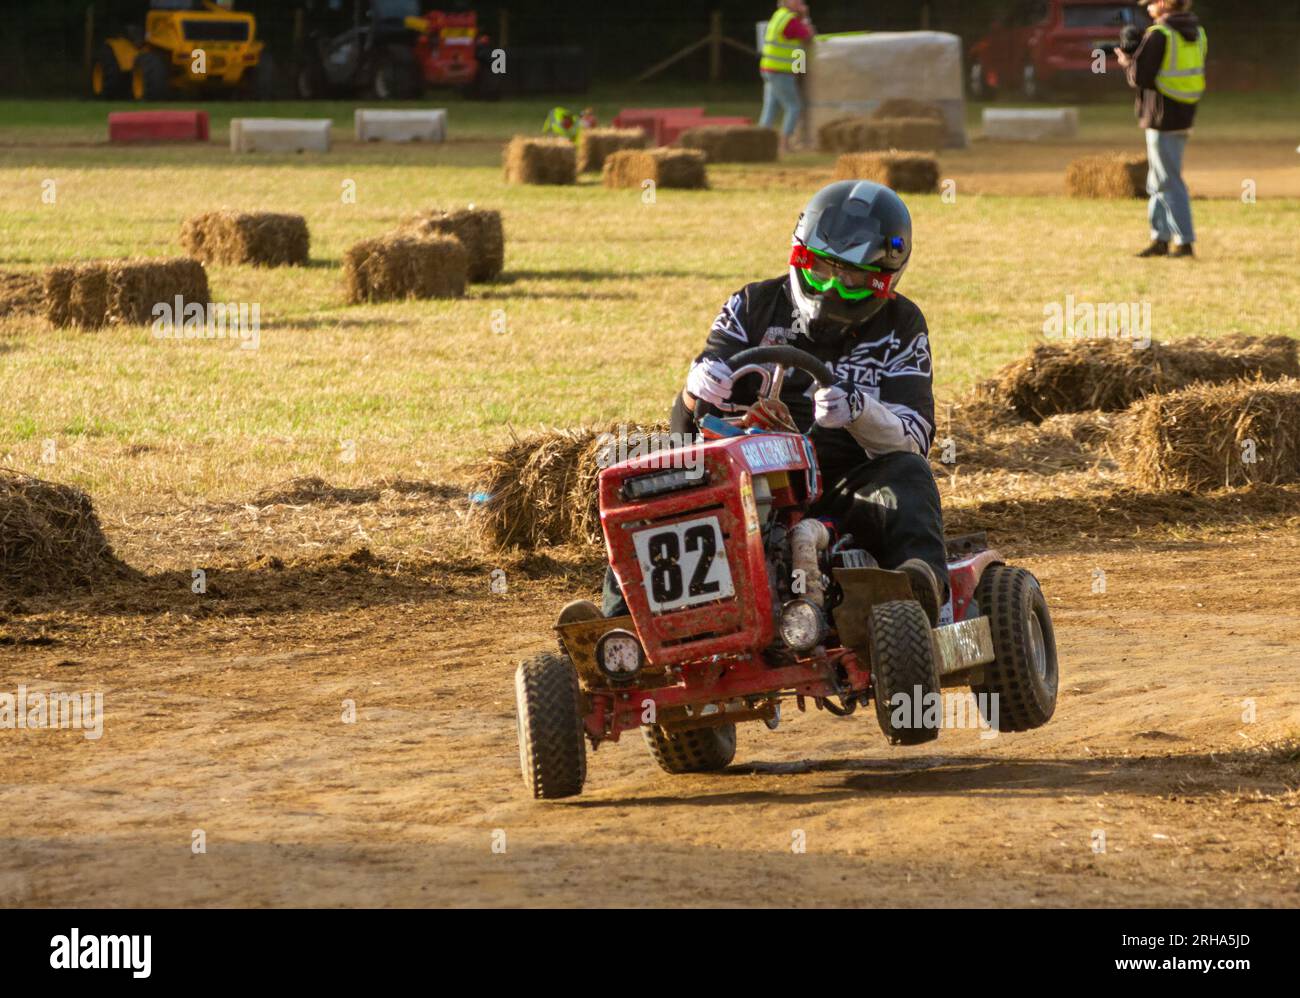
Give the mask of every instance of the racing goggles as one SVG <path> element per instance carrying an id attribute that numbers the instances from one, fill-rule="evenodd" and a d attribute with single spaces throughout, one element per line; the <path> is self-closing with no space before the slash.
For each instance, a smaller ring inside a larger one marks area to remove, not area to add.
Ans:
<path id="1" fill-rule="evenodd" d="M 809 286 L 819 293 L 824 293 L 834 288 L 843 299 L 853 301 L 862 300 L 872 296 L 891 298 L 895 297 L 891 289 L 895 274 L 870 265 L 856 266 L 842 263 L 800 244 L 792 246 L 789 263 L 802 271 Z"/>

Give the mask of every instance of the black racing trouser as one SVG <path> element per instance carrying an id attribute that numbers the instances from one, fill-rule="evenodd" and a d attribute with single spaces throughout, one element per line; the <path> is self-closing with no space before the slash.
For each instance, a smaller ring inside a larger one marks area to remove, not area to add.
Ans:
<path id="1" fill-rule="evenodd" d="M 814 515 L 836 519 L 841 534 L 853 534 L 852 546 L 867 550 L 883 568 L 894 569 L 910 558 L 918 558 L 931 566 L 946 596 L 948 582 L 941 505 L 937 486 L 927 458 L 911 452 L 894 452 L 871 458 L 847 469 L 824 469 L 825 492 L 809 511 Z"/>
<path id="2" fill-rule="evenodd" d="M 910 558 L 922 559 L 934 570 L 946 597 L 948 582 L 941 505 L 937 486 L 927 458 L 910 452 L 895 452 L 865 459 L 857 465 L 821 469 L 824 480 L 824 494 L 810 510 L 811 515 L 835 518 L 842 534 L 853 534 L 853 546 L 867 550 L 885 569 L 894 569 Z M 603 611 L 607 617 L 628 613 L 612 569 L 607 569 L 603 590 Z M 694 422 L 679 399 L 673 409 L 672 430 L 676 433 L 695 433 Z"/>

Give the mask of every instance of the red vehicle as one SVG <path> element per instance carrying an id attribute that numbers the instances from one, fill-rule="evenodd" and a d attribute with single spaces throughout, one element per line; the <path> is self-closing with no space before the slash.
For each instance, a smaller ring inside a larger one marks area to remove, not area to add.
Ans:
<path id="1" fill-rule="evenodd" d="M 1120 0 L 1020 0 L 970 49 L 968 75 L 970 95 L 976 100 L 992 99 L 1000 93 L 1035 100 L 1053 90 L 1090 85 L 1124 78 L 1114 54 L 1124 27 L 1132 25 L 1144 30 L 1151 23 L 1142 7 Z M 1106 53 L 1104 74 L 1093 71 L 1099 49 Z"/>
<path id="2" fill-rule="evenodd" d="M 600 513 L 609 558 L 631 612 L 608 619 L 591 603 L 569 604 L 557 625 L 559 653 L 543 653 L 521 663 L 515 675 L 520 758 L 525 784 L 535 798 L 562 798 L 580 793 L 586 777 L 586 752 L 639 727 L 658 765 L 670 774 L 719 770 L 735 758 L 737 723 L 761 721 L 774 730 L 788 701 L 843 717 L 874 701 L 877 721 L 892 743 L 919 744 L 937 738 L 940 726 L 930 713 L 946 686 L 970 686 L 985 726 L 1001 731 L 1023 731 L 1045 724 L 1055 709 L 1059 669 L 1050 614 L 1037 581 L 1027 570 L 1008 566 L 979 536 L 949 540 L 951 598 L 934 629 L 903 572 L 883 570 L 832 523 L 805 515 L 822 490 L 813 444 L 803 434 L 747 428 L 745 418 L 709 416 L 700 420 L 703 441 L 631 459 L 603 470 L 599 488 Z M 829 368 L 803 350 L 782 346 L 751 348 L 732 357 L 736 377 L 762 377 L 759 400 L 778 399 L 787 367 L 806 371 L 823 386 L 835 381 Z"/>
<path id="3" fill-rule="evenodd" d="M 451 13 L 432 11 L 422 15 L 425 26 L 419 33 L 415 46 L 415 56 L 426 84 L 437 87 L 459 87 L 472 85 L 477 73 L 476 47 L 479 42 L 477 16 L 475 12 Z"/>

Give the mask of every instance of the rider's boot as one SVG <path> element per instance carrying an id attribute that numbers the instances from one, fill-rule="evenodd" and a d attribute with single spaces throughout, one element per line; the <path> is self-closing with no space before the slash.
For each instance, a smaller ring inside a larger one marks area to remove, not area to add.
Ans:
<path id="1" fill-rule="evenodd" d="M 898 568 L 908 576 L 914 596 L 925 611 L 932 627 L 937 627 L 942 601 L 942 589 L 934 571 L 929 564 L 919 559 L 913 558 L 902 563 Z"/>

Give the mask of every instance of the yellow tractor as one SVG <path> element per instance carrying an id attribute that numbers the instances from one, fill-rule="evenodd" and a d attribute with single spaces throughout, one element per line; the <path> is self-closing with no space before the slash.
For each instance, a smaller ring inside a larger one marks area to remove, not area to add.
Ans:
<path id="1" fill-rule="evenodd" d="M 230 10 L 231 0 L 153 0 L 142 33 L 137 26 L 106 40 L 98 47 L 91 69 L 92 95 L 109 100 L 130 97 L 140 101 L 162 100 L 178 94 L 218 91 L 265 99 L 273 97 L 273 68 L 270 54 L 257 38 L 254 15 Z"/>

